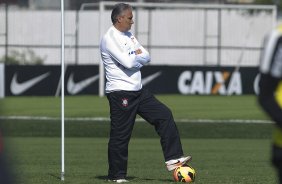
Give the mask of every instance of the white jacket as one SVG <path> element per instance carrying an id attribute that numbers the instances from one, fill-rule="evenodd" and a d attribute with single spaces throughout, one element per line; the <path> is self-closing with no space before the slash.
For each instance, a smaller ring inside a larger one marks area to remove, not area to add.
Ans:
<path id="1" fill-rule="evenodd" d="M 101 57 L 105 68 L 106 80 L 106 93 L 123 90 L 130 91 L 137 91 L 142 88 L 140 68 L 150 62 L 150 57 L 148 52 L 144 49 L 133 35 L 129 32 L 121 32 L 113 26 L 109 28 L 109 29 L 104 36 L 101 41 L 100 46 Z"/>

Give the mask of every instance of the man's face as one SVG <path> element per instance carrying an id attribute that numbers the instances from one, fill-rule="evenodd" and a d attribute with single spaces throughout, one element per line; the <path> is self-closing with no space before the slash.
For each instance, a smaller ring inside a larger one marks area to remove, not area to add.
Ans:
<path id="1" fill-rule="evenodd" d="M 121 16 L 120 15 L 118 19 L 120 26 L 119 24 L 120 30 L 120 31 L 125 32 L 130 30 L 133 23 L 134 23 L 133 18 L 132 10 L 130 9 L 126 10 L 125 10 Z"/>

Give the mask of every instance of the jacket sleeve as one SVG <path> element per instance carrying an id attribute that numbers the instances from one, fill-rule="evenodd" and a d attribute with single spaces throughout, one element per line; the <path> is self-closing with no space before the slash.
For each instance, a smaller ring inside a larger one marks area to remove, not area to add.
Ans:
<path id="1" fill-rule="evenodd" d="M 112 32 L 107 40 L 106 45 L 107 50 L 110 55 L 114 58 L 114 60 L 118 62 L 119 64 L 128 69 L 139 69 L 143 66 L 138 60 L 136 56 L 134 48 L 129 45 L 128 43 L 124 42 L 123 42 Z"/>
<path id="2" fill-rule="evenodd" d="M 134 48 L 135 46 L 135 49 L 136 61 L 142 64 L 143 65 L 145 65 L 149 63 L 151 59 L 148 51 L 139 43 L 135 37 L 131 38 L 136 40 L 134 41 L 136 42 Z"/>

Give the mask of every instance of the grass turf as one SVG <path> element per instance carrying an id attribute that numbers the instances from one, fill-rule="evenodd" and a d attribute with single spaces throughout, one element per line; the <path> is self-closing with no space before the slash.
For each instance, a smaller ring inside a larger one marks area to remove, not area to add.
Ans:
<path id="1" fill-rule="evenodd" d="M 192 123 L 176 122 L 179 132 L 182 138 L 239 138 L 243 139 L 248 138 L 256 139 L 256 138 L 260 139 L 264 138 L 269 139 L 271 138 L 272 130 L 273 127 L 272 124 L 260 124 L 238 123 Z M 15 136 L 28 137 L 32 136 L 39 137 L 60 137 L 61 133 L 61 121 L 48 121 L 12 120 L 7 120 L 2 123 L 2 130 L 4 130 L 4 136 Z M 65 137 L 109 137 L 110 122 L 94 122 L 67 121 L 65 124 Z M 134 128 L 133 133 L 135 137 L 142 138 L 158 138 L 158 137 L 153 127 L 147 123 L 143 122 L 136 122 Z"/>
<path id="2" fill-rule="evenodd" d="M 171 109 L 176 119 L 181 119 L 185 118 L 192 119 L 268 119 L 257 105 L 256 96 L 252 95 L 238 96 L 195 96 L 173 95 L 158 95 L 156 97 Z M 0 116 L 10 116 L 14 115 L 21 116 L 37 116 L 60 117 L 60 98 L 52 97 L 8 97 L 0 100 Z M 109 117 L 109 109 L 106 97 L 90 96 L 65 96 L 65 117 Z"/>
<path id="3" fill-rule="evenodd" d="M 42 138 L 26 137 L 24 138 L 9 138 L 9 142 L 13 145 L 13 154 L 8 155 L 14 159 L 13 171 L 23 179 L 20 183 L 29 184 L 57 184 L 61 183 L 70 184 L 94 184 L 109 183 L 106 181 L 107 169 L 107 138 L 66 138 L 66 173 L 64 182 L 60 181 L 60 138 Z M 196 180 L 195 184 L 238 184 L 273 184 L 277 183 L 275 173 L 269 162 L 270 154 L 270 141 L 265 139 L 182 139 L 183 148 L 185 152 L 194 156 L 191 164 L 196 170 Z M 128 179 L 133 183 L 159 184 L 164 183 L 173 183 L 172 174 L 165 169 L 159 140 L 154 138 L 150 139 L 136 138 L 132 138 L 129 148 Z"/>
<path id="4" fill-rule="evenodd" d="M 194 96 L 172 95 L 158 95 L 157 97 L 172 110 L 176 121 L 180 119 L 187 119 L 191 120 L 196 119 L 223 120 L 237 119 L 244 120 L 266 120 L 268 119 L 257 104 L 255 96 Z M 270 138 L 272 127 L 270 124 L 257 124 L 219 123 L 195 123 L 183 123 L 177 122 L 182 137 L 203 138 Z M 0 100 L 0 116 L 11 116 L 52 117 L 60 118 L 60 98 L 52 97 L 8 97 Z M 2 120 L 2 125 L 5 135 L 10 136 L 60 136 L 60 120 Z M 101 98 L 97 96 L 67 96 L 65 99 L 65 117 L 70 117 L 74 118 L 83 117 L 109 117 L 108 102 L 106 98 Z M 66 136 L 71 137 L 76 136 L 85 137 L 103 137 L 108 136 L 109 122 L 93 121 L 86 122 L 78 121 L 65 121 Z M 152 129 L 149 125 L 140 122 L 135 124 L 136 134 L 140 137 L 154 137 L 155 135 Z"/>
<path id="5" fill-rule="evenodd" d="M 196 183 L 211 184 L 230 184 L 277 183 L 274 171 L 270 164 L 270 140 L 273 124 L 226 123 L 198 123 L 194 122 L 186 123 L 177 122 L 185 152 L 193 156 L 192 166 L 196 169 L 197 175 Z M 61 183 L 60 178 L 60 121 L 18 120 L 2 120 L 1 124 L 8 141 L 8 145 L 12 145 L 7 156 L 14 161 L 13 171 L 23 179 L 20 183 L 25 184 L 51 184 Z M 109 128 L 109 122 L 100 122 L 90 121 L 86 122 L 74 121 L 66 121 L 66 180 L 62 183 L 76 184 L 109 183 L 105 180 L 107 172 L 107 140 Z M 264 120 L 268 119 L 258 106 L 255 96 L 192 96 L 170 95 L 160 95 L 156 97 L 170 107 L 173 112 L 175 119 L 200 119 L 223 120 L 237 119 L 254 120 Z M 137 122 L 134 129 L 133 136 L 130 145 L 128 175 L 132 183 L 172 183 L 172 173 L 167 172 L 164 167 L 162 154 L 158 138 L 152 127 L 142 122 Z M 8 97 L 0 100 L 0 116 L 29 116 L 60 117 L 60 98 L 50 97 Z M 65 97 L 65 117 L 109 117 L 107 99 L 94 96 Z"/>

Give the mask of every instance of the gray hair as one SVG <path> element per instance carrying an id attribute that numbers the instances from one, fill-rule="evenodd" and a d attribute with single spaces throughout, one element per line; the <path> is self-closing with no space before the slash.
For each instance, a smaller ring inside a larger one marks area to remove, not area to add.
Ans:
<path id="1" fill-rule="evenodd" d="M 132 9 L 132 7 L 128 4 L 123 3 L 119 3 L 115 5 L 112 11 L 111 16 L 112 23 L 115 24 L 117 21 L 117 17 L 121 15 L 125 10 Z"/>

